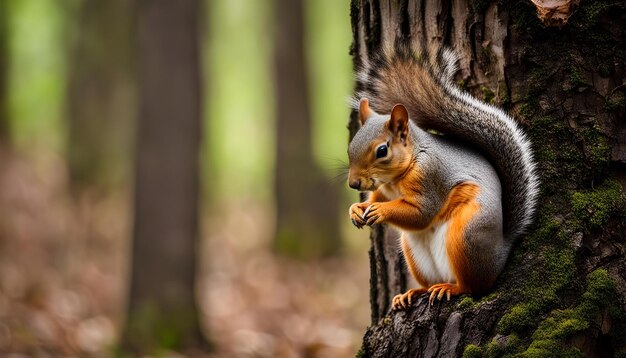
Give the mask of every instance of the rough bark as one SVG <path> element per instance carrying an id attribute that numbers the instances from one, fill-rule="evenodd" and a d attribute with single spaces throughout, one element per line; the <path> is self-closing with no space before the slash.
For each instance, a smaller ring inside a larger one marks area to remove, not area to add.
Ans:
<path id="1" fill-rule="evenodd" d="M 275 187 L 277 220 L 276 225 L 275 247 L 280 252 L 302 257 L 312 257 L 336 254 L 342 245 L 339 239 L 338 193 L 337 188 L 332 185 L 315 162 L 311 138 L 312 126 L 304 41 L 304 0 L 276 0 L 275 5 L 276 22 L 275 35 L 275 66 L 277 123 Z"/>
<path id="2" fill-rule="evenodd" d="M 198 312 L 195 300 L 196 250 L 198 234 L 199 154 L 201 128 L 201 91 L 199 53 L 199 32 L 200 0 L 139 0 L 138 5 L 138 45 L 139 111 L 135 173 L 135 216 L 129 310 L 123 346 L 135 352 L 152 353 L 162 348 L 186 351 L 204 347 L 204 343 L 198 322 Z"/>
<path id="3" fill-rule="evenodd" d="M 615 1 L 598 2 L 582 1 L 563 28 L 546 28 L 537 17 L 536 10 L 528 1 L 374 0 L 352 0 L 351 12 L 354 41 L 351 50 L 355 66 L 380 48 L 381 44 L 399 38 L 441 42 L 451 47 L 461 55 L 458 83 L 476 96 L 503 107 L 514 115 L 531 136 L 542 179 L 542 195 L 535 224 L 530 234 L 519 240 L 493 292 L 484 297 L 461 297 L 430 306 L 423 296 L 408 311 L 390 312 L 391 298 L 413 284 L 397 248 L 397 233 L 386 227 L 375 227 L 371 233 L 371 300 L 372 326 L 367 329 L 359 356 L 366 357 L 502 356 L 509 354 L 528 356 L 611 356 L 626 351 L 624 332 L 626 287 L 626 234 L 624 188 L 626 184 L 625 88 L 626 74 L 626 4 Z M 358 128 L 357 119 L 353 112 L 349 126 L 351 137 Z"/>
<path id="4" fill-rule="evenodd" d="M 130 134 L 133 123 L 135 102 L 134 91 L 134 74 L 132 70 L 133 6 L 135 2 L 124 0 L 91 0 L 80 2 L 78 21 L 76 35 L 73 41 L 70 57 L 71 62 L 67 93 L 68 119 L 68 160 L 71 184 L 73 188 L 96 185 L 104 187 L 118 180 L 128 163 L 126 154 L 130 149 Z"/>

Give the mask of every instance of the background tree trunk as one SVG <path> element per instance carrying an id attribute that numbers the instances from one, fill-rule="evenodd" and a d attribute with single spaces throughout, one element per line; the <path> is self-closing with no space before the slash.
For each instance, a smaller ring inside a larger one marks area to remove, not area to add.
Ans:
<path id="1" fill-rule="evenodd" d="M 462 297 L 430 306 L 424 296 L 407 311 L 390 312 L 390 298 L 406 289 L 411 281 L 396 244 L 397 234 L 383 226 L 374 228 L 371 234 L 371 300 L 372 326 L 366 331 L 360 357 L 500 356 L 518 353 L 535 356 L 610 356 L 626 350 L 625 326 L 626 264 L 624 185 L 626 185 L 625 80 L 626 4 L 618 1 L 595 2 L 583 1 L 563 28 L 548 28 L 541 23 L 532 4 L 526 1 L 376 0 L 352 0 L 351 11 L 354 40 L 351 51 L 355 66 L 378 50 L 382 44 L 399 38 L 444 43 L 461 55 L 458 83 L 476 96 L 508 109 L 530 133 L 542 180 L 542 195 L 534 228 L 528 236 L 519 240 L 493 292 L 485 297 Z M 358 128 L 356 113 L 352 113 L 350 124 L 351 137 Z"/>
<path id="2" fill-rule="evenodd" d="M 126 348 L 139 352 L 154 352 L 158 347 L 186 351 L 205 346 L 199 327 L 195 297 L 196 249 L 198 230 L 199 149 L 201 130 L 201 89 L 199 68 L 199 30 L 200 2 L 195 0 L 139 0 L 138 5 L 138 28 L 139 116 L 135 176 L 135 217 L 130 296 L 128 320 L 124 337 Z"/>
<path id="3" fill-rule="evenodd" d="M 70 77 L 68 87 L 68 155 L 71 185 L 75 188 L 94 185 L 107 186 L 120 178 L 129 163 L 127 154 L 130 149 L 130 133 L 132 133 L 135 103 L 133 73 L 132 69 L 133 21 L 134 1 L 122 0 L 85 0 L 80 2 L 76 36 L 73 41 L 70 57 Z"/>
<path id="4" fill-rule="evenodd" d="M 341 245 L 339 230 L 338 202 L 339 196 L 338 190 L 326 179 L 314 160 L 311 135 L 312 131 L 308 77 L 304 49 L 304 0 L 276 0 L 275 5 L 276 22 L 275 37 L 275 65 L 277 117 L 276 130 L 276 169 L 275 184 L 277 219 L 276 224 L 275 248 L 280 252 L 302 257 L 313 257 L 333 254 L 337 253 Z"/>

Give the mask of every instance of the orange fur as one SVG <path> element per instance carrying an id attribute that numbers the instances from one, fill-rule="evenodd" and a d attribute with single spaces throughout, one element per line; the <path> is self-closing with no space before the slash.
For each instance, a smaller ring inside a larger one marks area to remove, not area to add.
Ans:
<path id="1" fill-rule="evenodd" d="M 464 240 L 465 230 L 469 222 L 480 209 L 480 206 L 476 200 L 479 190 L 479 185 L 472 183 L 461 183 L 452 189 L 441 208 L 431 223 L 445 222 L 449 223 L 446 240 L 446 249 L 451 270 L 455 278 L 455 283 L 440 283 L 431 285 L 427 291 L 431 294 L 429 300 L 431 304 L 436 300 L 440 300 L 445 297 L 449 300 L 451 296 L 478 291 L 485 283 L 478 282 L 478 278 L 471 274 Z M 412 252 L 406 239 L 402 236 L 401 241 L 402 251 L 409 270 L 414 278 L 423 288 L 431 284 L 423 276 L 414 260 Z M 404 308 L 410 303 L 413 296 L 421 293 L 426 290 L 410 290 L 403 294 L 394 297 L 393 304 L 395 309 Z M 394 213 L 393 225 L 406 224 L 401 220 L 411 215 L 409 211 L 402 214 L 394 211 L 402 210 L 402 206 L 398 204 L 389 211 Z M 394 201 L 402 201 L 401 198 Z"/>
<path id="2" fill-rule="evenodd" d="M 368 222 L 368 225 L 386 222 L 404 230 L 420 230 L 425 228 L 429 223 L 423 220 L 422 209 L 420 202 L 423 189 L 421 183 L 422 177 L 421 173 L 415 166 L 413 162 L 406 165 L 397 165 L 388 170 L 398 174 L 395 184 L 389 184 L 389 187 L 398 191 L 400 197 L 392 200 L 383 202 L 370 199 L 372 203 L 370 210 L 374 219 Z M 371 196 L 375 198 L 379 195 L 384 195 L 380 193 Z M 373 193 L 380 192 L 378 190 Z"/>
<path id="3" fill-rule="evenodd" d="M 372 192 L 371 193 L 367 201 L 366 202 L 368 203 L 368 207 L 371 203 L 378 202 L 383 202 L 388 201 L 388 200 L 383 193 L 382 193 L 378 190 L 376 190 Z"/>
<path id="4" fill-rule="evenodd" d="M 471 273 L 469 262 L 466 252 L 464 236 L 467 225 L 479 210 L 480 206 L 476 200 L 479 190 L 479 185 L 472 183 L 461 183 L 452 189 L 445 202 L 435 219 L 439 221 L 449 221 L 449 226 L 446 241 L 446 248 L 451 269 L 456 279 L 456 287 L 452 287 L 442 288 L 447 290 L 452 294 L 469 293 L 477 289 L 480 284 Z"/>

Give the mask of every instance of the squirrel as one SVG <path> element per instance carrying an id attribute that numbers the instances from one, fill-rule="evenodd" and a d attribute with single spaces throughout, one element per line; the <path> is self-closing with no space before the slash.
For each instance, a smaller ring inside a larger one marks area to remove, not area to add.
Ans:
<path id="1" fill-rule="evenodd" d="M 400 246 L 409 271 L 420 286 L 392 298 L 393 309 L 406 309 L 419 294 L 429 293 L 429 303 L 462 294 L 483 294 L 492 288 L 505 264 L 515 240 L 525 233 L 532 221 L 539 190 L 539 182 L 529 140 L 513 118 L 500 109 L 476 99 L 455 85 L 452 78 L 457 71 L 458 56 L 443 46 L 428 47 L 396 44 L 384 49 L 357 70 L 357 91 L 351 101 L 353 109 L 358 110 L 360 127 L 349 144 L 349 186 L 361 192 L 371 192 L 366 201 L 352 204 L 349 210 L 352 222 L 357 228 L 386 223 L 400 231 Z"/>

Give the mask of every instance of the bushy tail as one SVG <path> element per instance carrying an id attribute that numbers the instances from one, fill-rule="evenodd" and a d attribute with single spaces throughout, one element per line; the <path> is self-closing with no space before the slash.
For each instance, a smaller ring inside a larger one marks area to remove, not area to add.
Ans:
<path id="1" fill-rule="evenodd" d="M 457 70 L 457 56 L 450 50 L 443 48 L 423 48 L 415 49 L 402 44 L 387 48 L 364 65 L 357 73 L 357 90 L 352 102 L 358 106 L 359 98 L 368 98 L 370 107 L 378 113 L 389 113 L 394 104 L 401 103 L 406 106 L 412 119 L 422 128 L 436 130 L 457 138 L 478 148 L 491 162 L 497 170 L 502 184 L 505 225 L 504 236 L 513 239 L 523 234 L 531 223 L 538 194 L 538 181 L 530 143 L 514 119 L 500 109 L 485 103 L 464 92 L 453 83 L 453 76 Z"/>

